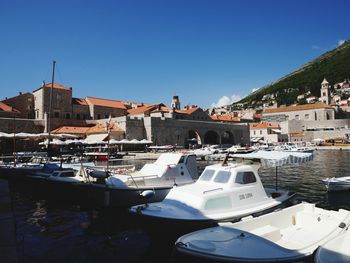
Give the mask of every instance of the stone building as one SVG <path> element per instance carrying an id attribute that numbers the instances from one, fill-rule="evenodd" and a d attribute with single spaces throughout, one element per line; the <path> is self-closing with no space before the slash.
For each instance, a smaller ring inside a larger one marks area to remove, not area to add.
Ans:
<path id="1" fill-rule="evenodd" d="M 56 83 L 52 85 L 51 83 L 45 84 L 45 82 L 43 86 L 33 91 L 34 99 L 34 103 L 35 119 L 44 119 L 47 117 L 44 115 L 50 115 L 51 118 L 62 119 L 72 119 L 72 88 L 68 88 Z"/>
<path id="2" fill-rule="evenodd" d="M 261 141 L 272 143 L 277 142 L 287 142 L 288 140 L 288 135 L 282 133 L 280 125 L 278 124 L 263 122 L 259 122 L 261 123 L 251 123 L 249 124 L 250 128 L 250 138 L 252 143 L 255 143 Z"/>
<path id="3" fill-rule="evenodd" d="M 331 96 L 330 91 L 330 87 L 329 83 L 326 79 L 325 77 L 321 84 L 321 94 L 320 101 L 328 105 L 330 104 Z"/>
<path id="4" fill-rule="evenodd" d="M 44 83 L 43 86 L 34 91 L 32 97 L 33 108 L 28 107 L 30 101 L 27 100 L 22 113 L 29 117 L 31 109 L 34 114 L 31 124 L 25 127 L 33 127 L 28 132 L 53 130 L 57 132 L 85 135 L 92 131 L 92 126 L 102 132 L 104 126 L 111 118 L 116 125 L 112 130 L 116 139 L 125 138 L 130 140 L 135 139 L 141 140 L 145 139 L 150 140 L 159 145 L 176 144 L 187 147 L 190 141 L 196 140 L 200 145 L 207 144 L 249 144 L 249 125 L 242 123 L 236 123 L 236 119 L 220 117 L 213 119 L 207 112 L 195 105 L 180 108 L 180 101 L 178 96 L 173 96 L 171 108 L 163 104 L 148 104 L 133 102 L 128 102 L 91 97 L 77 98 L 72 97 L 72 89 L 59 84 Z M 4 105 L 3 115 L 10 116 L 21 114 L 5 104 Z M 14 130 L 13 122 L 3 120 L 10 125 L 5 130 Z M 30 98 L 29 94 L 20 98 Z"/>
<path id="5" fill-rule="evenodd" d="M 108 116 L 114 117 L 125 116 L 127 112 L 127 109 L 124 103 L 121 101 L 105 99 L 90 97 L 89 96 L 85 99 L 88 105 L 89 105 L 90 115 L 92 119 L 102 119 L 110 117 Z"/>
<path id="6" fill-rule="evenodd" d="M 320 121 L 327 120 L 335 120 L 335 110 L 330 106 L 320 102 L 313 104 L 308 104 L 292 106 L 275 108 L 276 109 L 266 109 L 262 114 L 262 121 L 271 122 L 282 122 L 288 120 L 304 120 L 309 121 L 316 120 Z"/>
<path id="7" fill-rule="evenodd" d="M 86 120 L 91 119 L 90 112 L 89 104 L 87 103 L 85 99 L 77 98 L 72 98 L 72 118 L 76 119 L 77 120 Z"/>
<path id="8" fill-rule="evenodd" d="M 0 102 L 0 117 L 11 118 L 17 118 L 19 117 L 21 113 L 16 109 L 2 102 Z"/>
<path id="9" fill-rule="evenodd" d="M 2 102 L 11 107 L 19 111 L 19 114 L 16 116 L 19 118 L 29 119 L 33 119 L 35 118 L 34 105 L 34 98 L 33 94 L 28 92 L 26 93 L 19 92 L 19 95 L 9 98 L 4 99 Z"/>

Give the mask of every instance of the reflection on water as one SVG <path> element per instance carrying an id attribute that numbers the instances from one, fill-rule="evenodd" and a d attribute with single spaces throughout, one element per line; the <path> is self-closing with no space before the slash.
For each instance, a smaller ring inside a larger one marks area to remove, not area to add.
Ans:
<path id="1" fill-rule="evenodd" d="M 14 210 L 16 218 L 17 238 L 21 248 L 22 257 L 24 262 L 98 262 L 106 261 L 121 262 L 160 262 L 169 261 L 174 241 L 176 237 L 168 238 L 164 235 L 159 224 L 159 232 L 152 232 L 124 210 L 89 212 L 85 211 L 77 205 L 60 202 L 61 197 L 57 197 L 58 201 L 33 199 L 33 193 L 25 186 L 20 186 L 11 184 L 14 203 Z M 282 167 L 278 169 L 278 186 L 293 191 L 297 194 L 297 199 L 315 203 L 324 208 L 331 209 L 337 209 L 342 208 L 350 210 L 350 192 L 327 193 L 324 187 L 320 182 L 321 178 L 345 176 L 349 175 L 350 163 L 350 151 L 316 151 L 314 160 L 304 164 Z M 259 170 L 264 186 L 275 187 L 275 168 L 261 168 Z M 145 161 L 129 161 L 122 164 L 136 164 L 137 169 L 142 167 Z M 201 162 L 200 166 L 205 168 L 206 162 Z"/>

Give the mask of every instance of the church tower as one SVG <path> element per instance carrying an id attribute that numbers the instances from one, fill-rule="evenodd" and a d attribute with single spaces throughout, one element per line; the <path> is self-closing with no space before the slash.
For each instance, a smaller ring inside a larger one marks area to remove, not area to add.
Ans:
<path id="1" fill-rule="evenodd" d="M 321 84 L 321 97 L 320 97 L 322 102 L 328 105 L 330 104 L 330 87 L 329 83 L 326 79 L 325 77 Z"/>
<path id="2" fill-rule="evenodd" d="M 180 101 L 178 96 L 173 96 L 173 98 L 171 104 L 171 108 L 174 109 L 180 110 Z"/>

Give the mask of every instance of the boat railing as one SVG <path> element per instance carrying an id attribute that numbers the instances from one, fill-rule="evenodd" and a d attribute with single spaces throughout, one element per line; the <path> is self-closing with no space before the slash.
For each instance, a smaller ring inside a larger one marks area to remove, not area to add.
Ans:
<path id="1" fill-rule="evenodd" d="M 206 194 L 210 192 L 221 190 L 223 190 L 223 188 L 221 187 L 219 188 L 212 189 L 204 191 L 203 190 L 203 194 Z"/>

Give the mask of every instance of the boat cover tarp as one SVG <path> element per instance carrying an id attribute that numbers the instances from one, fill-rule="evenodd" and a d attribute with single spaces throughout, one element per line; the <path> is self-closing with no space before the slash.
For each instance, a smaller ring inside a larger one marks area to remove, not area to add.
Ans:
<path id="1" fill-rule="evenodd" d="M 311 153 L 292 152 L 276 151 L 259 151 L 255 152 L 246 154 L 234 154 L 233 157 L 247 159 L 260 159 L 263 166 L 272 167 L 281 166 L 289 164 L 302 163 L 309 161 L 313 159 L 313 154 Z"/>

